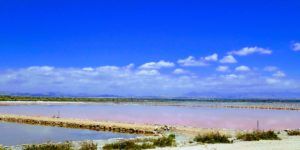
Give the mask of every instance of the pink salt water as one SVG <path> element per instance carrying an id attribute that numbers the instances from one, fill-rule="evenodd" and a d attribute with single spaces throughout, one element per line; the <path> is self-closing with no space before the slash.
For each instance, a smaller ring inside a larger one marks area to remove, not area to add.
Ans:
<path id="1" fill-rule="evenodd" d="M 251 109 L 214 108 L 202 107 L 178 106 L 159 106 L 135 104 L 70 104 L 66 105 L 24 105 L 0 106 L 0 113 L 15 114 L 23 115 L 42 116 L 52 117 L 54 115 L 59 115 L 64 118 L 74 118 L 85 119 L 100 120 L 124 122 L 137 123 L 156 124 L 173 125 L 188 126 L 206 128 L 216 128 L 239 129 L 255 129 L 257 126 L 257 121 L 258 119 L 260 129 L 285 129 L 289 128 L 291 129 L 300 128 L 300 111 L 286 110 L 273 110 Z"/>

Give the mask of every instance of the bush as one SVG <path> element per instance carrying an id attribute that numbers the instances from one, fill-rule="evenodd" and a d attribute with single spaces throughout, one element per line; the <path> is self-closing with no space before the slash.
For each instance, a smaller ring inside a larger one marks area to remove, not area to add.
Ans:
<path id="1" fill-rule="evenodd" d="M 157 147 L 161 147 L 174 146 L 176 145 L 176 141 L 175 138 L 176 138 L 174 134 L 169 135 L 168 137 L 164 137 L 156 139 L 153 141 L 153 145 Z"/>
<path id="2" fill-rule="evenodd" d="M 201 143 L 212 143 L 210 144 L 217 143 L 231 143 L 233 142 L 229 140 L 230 137 L 226 135 L 221 134 L 218 132 L 210 132 L 212 133 L 201 134 L 197 135 L 194 139 L 194 141 Z"/>
<path id="3" fill-rule="evenodd" d="M 79 145 L 81 146 L 80 149 L 81 150 L 97 150 L 97 144 L 96 144 L 91 141 L 87 141 L 83 142 Z"/>
<path id="4" fill-rule="evenodd" d="M 122 150 L 120 149 L 124 150 L 128 150 L 132 149 L 137 150 L 141 150 L 142 148 L 142 146 L 137 144 L 133 141 L 119 141 L 121 142 L 111 143 L 113 144 L 108 144 L 104 145 L 103 150 L 118 150 L 116 149 Z"/>
<path id="5" fill-rule="evenodd" d="M 69 142 L 64 142 L 66 143 L 56 144 L 52 143 L 40 144 L 27 145 L 23 147 L 23 150 L 73 150 L 72 144 Z"/>
<path id="6" fill-rule="evenodd" d="M 277 134 L 273 131 L 253 131 L 255 132 L 247 133 L 240 133 L 237 135 L 237 139 L 245 141 L 251 141 L 268 140 L 280 140 L 280 139 Z"/>
<path id="7" fill-rule="evenodd" d="M 137 150 L 148 149 L 152 149 L 158 147 L 176 146 L 176 144 L 175 135 L 172 134 L 167 137 L 163 137 L 156 139 L 150 139 L 136 140 L 132 140 L 122 141 L 114 143 L 104 145 L 103 150 L 118 150 L 116 149 L 123 150 Z"/>
<path id="8" fill-rule="evenodd" d="M 287 131 L 287 134 L 290 136 L 300 136 L 300 130 L 291 130 Z"/>

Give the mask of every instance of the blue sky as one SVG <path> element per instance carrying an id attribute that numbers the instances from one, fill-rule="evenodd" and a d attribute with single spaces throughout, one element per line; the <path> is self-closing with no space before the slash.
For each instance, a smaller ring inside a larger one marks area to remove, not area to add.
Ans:
<path id="1" fill-rule="evenodd" d="M 233 96 L 250 95 L 254 97 L 275 95 L 286 96 L 281 93 L 288 93 L 300 98 L 300 70 L 298 66 L 300 57 L 300 10 L 300 2 L 295 0 L 283 1 L 266 1 L 262 0 L 244 1 L 198 1 L 194 0 L 150 1 L 75 1 L 36 1 L 32 0 L 24 1 L 11 1 L 0 1 L 0 78 L 0 92 L 20 92 L 39 93 L 56 92 L 75 95 L 79 93 L 94 94 L 112 94 L 128 96 L 132 95 L 145 96 L 217 96 Z"/>

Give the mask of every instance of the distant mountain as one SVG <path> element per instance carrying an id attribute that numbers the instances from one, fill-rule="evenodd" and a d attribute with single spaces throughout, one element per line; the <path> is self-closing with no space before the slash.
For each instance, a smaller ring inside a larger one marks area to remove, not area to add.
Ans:
<path id="1" fill-rule="evenodd" d="M 106 94 L 93 95 L 89 94 L 66 94 L 53 92 L 45 93 L 12 93 L 0 92 L 0 95 L 4 95 L 19 96 L 24 96 L 41 97 L 100 97 L 98 98 L 103 97 L 101 98 L 110 97 L 122 97 L 118 95 Z"/>
<path id="2" fill-rule="evenodd" d="M 209 92 L 191 92 L 183 95 L 183 97 L 187 97 L 202 98 L 217 98 L 236 99 L 242 99 L 249 98 L 253 99 L 257 98 L 262 99 L 299 99 L 300 97 L 300 93 L 296 92 L 258 92 L 240 93 L 227 93 Z"/>
<path id="3" fill-rule="evenodd" d="M 175 97 L 169 96 L 136 96 L 132 95 L 128 96 L 124 96 L 109 94 L 87 94 L 83 93 L 73 94 L 67 94 L 54 92 L 44 93 L 16 93 L 0 92 L 0 95 L 22 96 L 44 97 L 79 97 L 100 98 L 129 98 L 160 99 L 300 99 L 300 94 L 296 92 L 275 92 L 277 93 L 271 92 L 262 92 L 240 93 L 229 93 L 207 92 L 190 92 L 185 94 L 181 96 L 173 96 Z"/>

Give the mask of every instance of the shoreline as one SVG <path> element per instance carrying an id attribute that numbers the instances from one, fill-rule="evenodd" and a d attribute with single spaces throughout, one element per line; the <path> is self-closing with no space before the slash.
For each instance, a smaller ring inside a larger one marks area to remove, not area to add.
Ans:
<path id="1" fill-rule="evenodd" d="M 270 105 L 262 105 L 259 103 L 251 102 L 255 103 L 255 105 L 250 105 L 246 106 L 241 104 L 245 102 L 241 102 L 240 104 L 231 105 L 225 104 L 228 103 L 232 103 L 230 102 L 211 102 L 211 104 L 206 104 L 210 102 L 192 102 L 188 101 L 179 103 L 170 101 L 169 102 L 155 101 L 143 101 L 139 102 L 137 101 L 133 102 L 123 101 L 125 102 L 104 101 L 97 101 L 99 102 L 91 101 L 61 101 L 0 101 L 0 106 L 24 105 L 61 105 L 70 104 L 75 105 L 84 104 L 88 105 L 89 104 L 129 104 L 143 105 L 162 106 L 167 106 L 188 107 L 199 107 L 214 108 L 218 108 L 239 109 L 252 109 L 273 110 L 285 110 L 296 111 L 300 111 L 300 104 L 296 107 L 291 106 L 287 105 L 283 106 L 271 106 L 275 104 L 273 103 L 268 104 Z M 203 103 L 201 104 L 198 103 Z"/>

